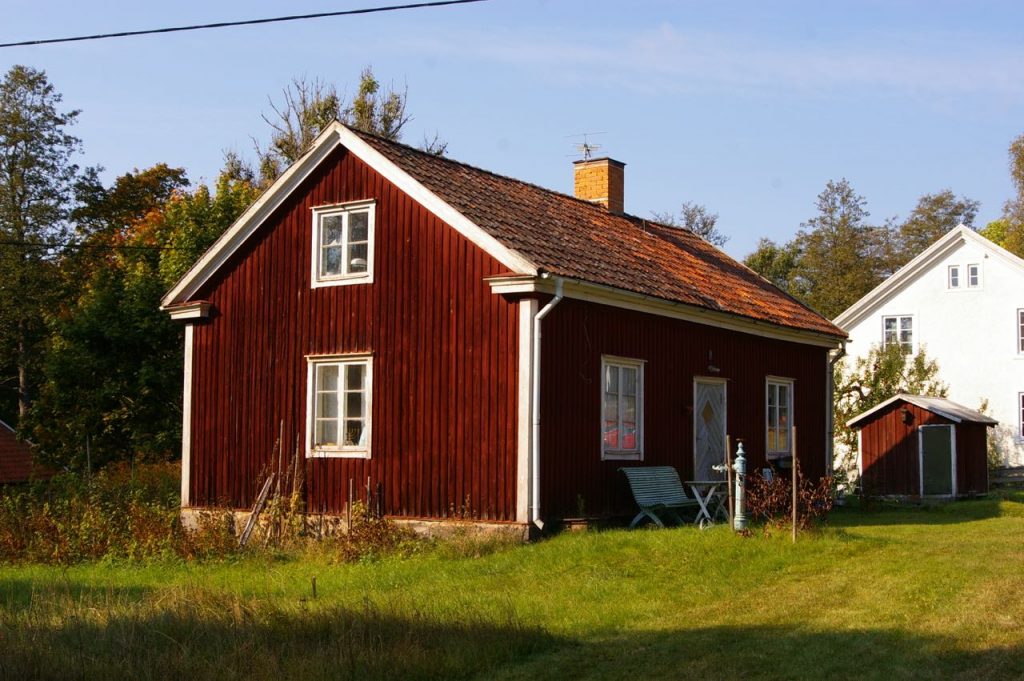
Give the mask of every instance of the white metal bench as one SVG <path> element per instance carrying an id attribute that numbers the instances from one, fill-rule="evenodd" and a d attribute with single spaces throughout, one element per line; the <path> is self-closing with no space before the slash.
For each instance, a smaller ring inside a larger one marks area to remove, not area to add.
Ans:
<path id="1" fill-rule="evenodd" d="M 670 466 L 655 466 L 651 467 L 624 467 L 619 469 L 626 475 L 634 498 L 640 511 L 628 527 L 633 528 L 646 516 L 660 527 L 666 527 L 658 514 L 663 514 L 680 525 L 685 523 L 676 510 L 695 507 L 699 505 L 697 501 L 688 497 L 676 469 Z"/>

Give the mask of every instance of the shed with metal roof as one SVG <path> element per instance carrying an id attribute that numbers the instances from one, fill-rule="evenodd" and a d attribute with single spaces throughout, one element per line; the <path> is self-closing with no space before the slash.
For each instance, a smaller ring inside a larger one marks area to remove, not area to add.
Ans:
<path id="1" fill-rule="evenodd" d="M 965 496 L 988 492 L 987 449 L 987 429 L 998 422 L 978 411 L 944 398 L 900 393 L 850 420 L 847 425 L 858 430 L 858 466 L 864 491 L 870 495 L 930 496 L 947 497 Z"/>

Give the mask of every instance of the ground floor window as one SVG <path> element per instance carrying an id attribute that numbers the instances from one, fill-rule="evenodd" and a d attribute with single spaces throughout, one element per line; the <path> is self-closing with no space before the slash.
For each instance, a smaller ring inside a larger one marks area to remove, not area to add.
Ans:
<path id="1" fill-rule="evenodd" d="M 371 417 L 371 381 L 372 359 L 365 355 L 345 355 L 341 356 L 310 358 L 308 370 L 307 431 L 308 452 L 312 456 L 345 456 L 370 458 Z"/>
<path id="2" fill-rule="evenodd" d="M 639 360 L 606 356 L 602 358 L 602 458 L 642 460 L 643 444 L 643 362 Z"/>
<path id="3" fill-rule="evenodd" d="M 766 416 L 767 438 L 766 453 L 770 455 L 783 456 L 792 454 L 792 422 L 793 382 L 787 379 L 769 378 L 766 383 L 767 394 L 766 401 Z"/>

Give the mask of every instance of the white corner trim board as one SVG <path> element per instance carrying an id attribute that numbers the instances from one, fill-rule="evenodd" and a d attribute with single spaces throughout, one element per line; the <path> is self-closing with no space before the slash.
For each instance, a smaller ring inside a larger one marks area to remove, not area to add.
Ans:
<path id="1" fill-rule="evenodd" d="M 183 384 L 181 454 L 182 458 L 181 469 L 181 507 L 188 507 L 190 503 L 190 472 L 192 401 L 192 389 L 194 328 L 194 324 L 186 324 L 184 336 L 184 375 Z"/>

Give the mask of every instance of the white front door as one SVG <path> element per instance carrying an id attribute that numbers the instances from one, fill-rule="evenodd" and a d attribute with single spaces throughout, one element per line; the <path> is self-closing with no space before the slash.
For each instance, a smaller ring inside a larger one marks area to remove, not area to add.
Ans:
<path id="1" fill-rule="evenodd" d="M 708 379 L 695 379 L 694 386 L 694 480 L 712 480 L 724 477 L 723 473 L 716 471 L 711 467 L 725 463 L 726 438 L 726 384 L 724 380 Z"/>

